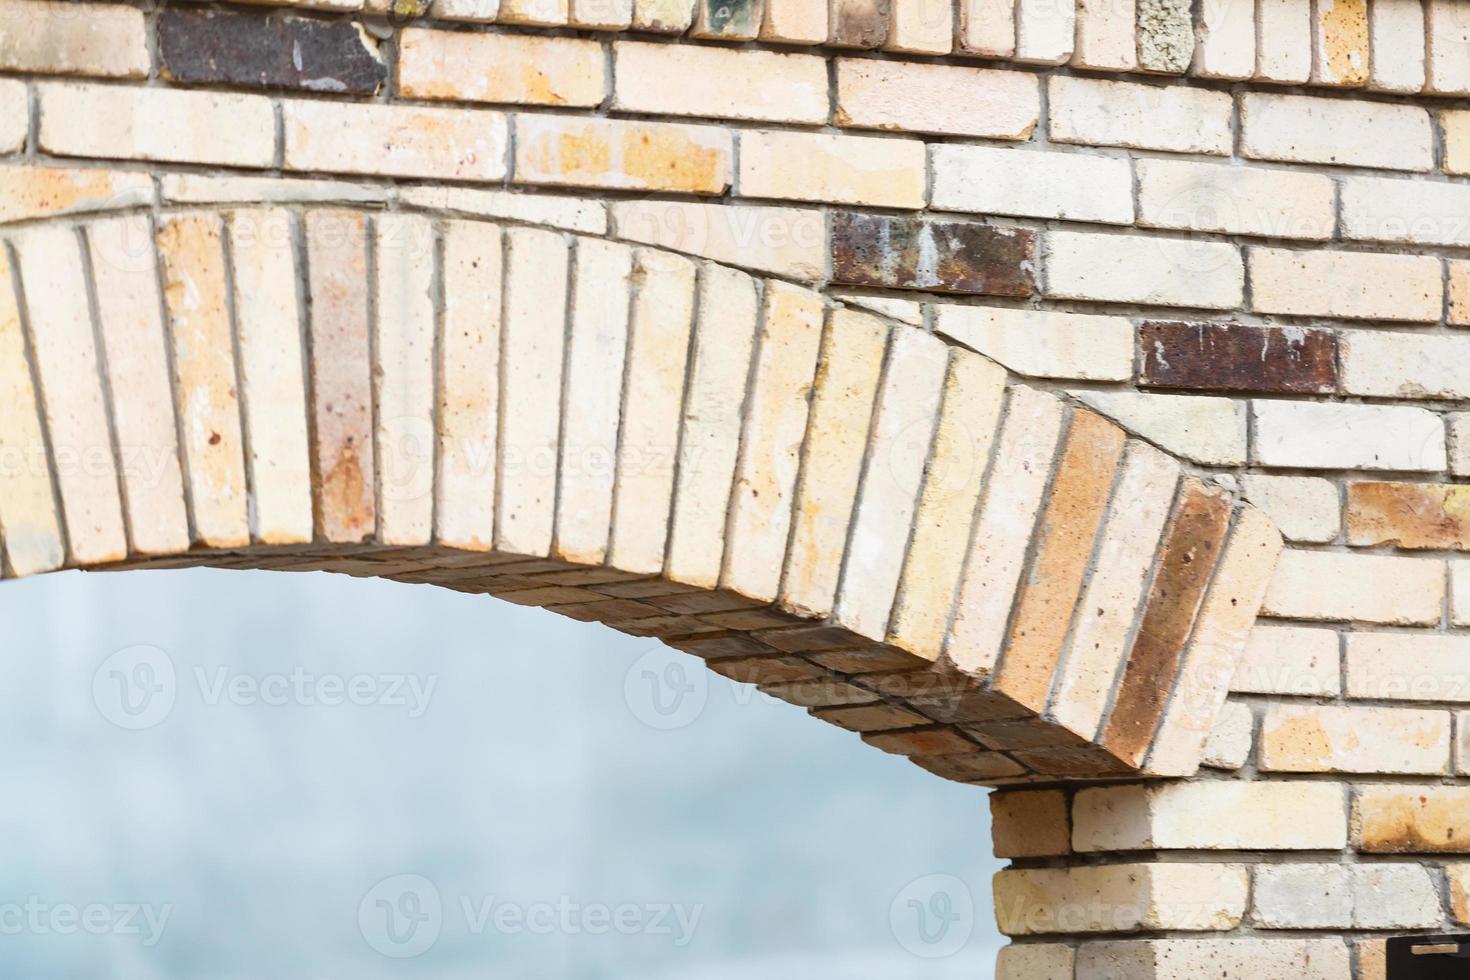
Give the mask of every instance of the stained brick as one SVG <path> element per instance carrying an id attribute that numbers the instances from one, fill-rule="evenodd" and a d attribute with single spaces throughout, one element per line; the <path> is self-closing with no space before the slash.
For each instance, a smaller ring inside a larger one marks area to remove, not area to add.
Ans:
<path id="1" fill-rule="evenodd" d="M 922 220 L 917 218 L 838 213 L 832 217 L 833 281 L 845 284 L 1026 297 L 1034 288 L 1035 235 L 1030 230 L 994 227 L 979 223 Z"/>
<path id="2" fill-rule="evenodd" d="M 361 95 L 375 94 L 388 73 L 375 44 L 358 24 L 343 20 L 330 21 L 293 17 L 267 17 L 257 13 L 174 7 L 164 7 L 158 19 L 158 45 L 164 76 L 183 83 L 214 83 L 260 88 L 278 88 Z"/>
<path id="3" fill-rule="evenodd" d="M 1262 327 L 1230 323 L 1147 321 L 1139 325 L 1139 343 L 1144 358 L 1140 383 L 1145 386 L 1220 391 L 1317 394 L 1334 392 L 1337 387 L 1337 336 L 1333 331 L 1318 329 Z"/>
<path id="4" fill-rule="evenodd" d="M 1346 518 L 1350 543 L 1358 546 L 1391 545 L 1407 549 L 1435 549 L 1470 550 L 1470 487 L 1439 484 L 1417 484 L 1394 482 L 1356 482 L 1348 485 Z"/>

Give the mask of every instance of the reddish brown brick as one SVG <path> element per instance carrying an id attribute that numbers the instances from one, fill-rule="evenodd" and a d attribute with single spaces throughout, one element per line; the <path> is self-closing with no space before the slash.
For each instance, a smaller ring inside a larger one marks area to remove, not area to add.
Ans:
<path id="1" fill-rule="evenodd" d="M 1035 234 L 1027 229 L 1000 228 L 974 222 L 928 221 L 913 217 L 836 213 L 832 218 L 833 281 L 844 284 L 1022 297 L 1030 295 L 1034 288 Z"/>
<path id="2" fill-rule="evenodd" d="M 1104 728 L 1101 742 L 1109 752 L 1137 766 L 1149 745 L 1175 679 L 1183 649 L 1189 637 L 1226 535 L 1232 504 L 1227 494 L 1191 478 L 1184 484 L 1156 564 L 1157 571 L 1116 696 L 1115 707 Z"/>
<path id="3" fill-rule="evenodd" d="M 267 16 L 263 13 L 204 10 L 165 6 L 158 19 L 159 56 L 165 76 L 183 83 L 215 83 L 257 88 L 295 89 L 340 94 L 370 95 L 376 92 L 386 77 L 387 69 L 370 38 L 358 25 L 346 20 L 329 21 L 292 17 Z"/>
<path id="4" fill-rule="evenodd" d="M 1222 391 L 1319 394 L 1337 391 L 1337 335 L 1331 330 L 1253 326 L 1231 323 L 1148 321 L 1139 326 L 1139 341 L 1143 356 L 1140 382 L 1143 386 Z"/>
<path id="5" fill-rule="evenodd" d="M 1358 546 L 1390 545 L 1408 549 L 1438 549 L 1470 551 L 1470 486 L 1384 482 L 1354 482 L 1347 487 L 1347 528 L 1351 544 Z"/>

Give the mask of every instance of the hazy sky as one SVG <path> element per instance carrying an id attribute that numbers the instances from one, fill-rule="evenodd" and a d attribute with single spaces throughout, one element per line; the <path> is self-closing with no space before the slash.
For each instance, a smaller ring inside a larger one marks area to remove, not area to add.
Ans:
<path id="1" fill-rule="evenodd" d="M 705 671 L 696 660 L 649 642 L 531 609 L 426 587 L 315 574 L 185 571 L 103 575 L 65 574 L 0 585 L 5 680 L 0 686 L 0 974 L 35 980 L 259 980 L 376 980 L 380 978 L 577 978 L 823 980 L 989 980 L 995 947 L 985 794 L 941 780 L 846 733 Z"/>

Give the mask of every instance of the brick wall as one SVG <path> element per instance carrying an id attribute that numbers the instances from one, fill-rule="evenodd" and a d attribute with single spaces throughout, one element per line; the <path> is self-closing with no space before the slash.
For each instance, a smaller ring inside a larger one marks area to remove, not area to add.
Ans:
<path id="1" fill-rule="evenodd" d="M 665 640 L 945 778 L 1002 787 L 992 795 L 996 853 L 1015 862 L 995 882 L 1005 980 L 1216 977 L 1380 978 L 1384 936 L 1470 927 L 1470 495 L 1456 484 L 1470 469 L 1470 0 L 740 0 L 333 0 L 268 6 L 0 0 L 0 574 L 194 564 L 344 571 L 490 594 Z"/>

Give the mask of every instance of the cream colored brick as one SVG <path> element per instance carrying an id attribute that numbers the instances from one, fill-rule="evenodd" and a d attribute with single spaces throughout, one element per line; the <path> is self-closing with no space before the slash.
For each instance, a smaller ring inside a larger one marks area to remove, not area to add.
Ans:
<path id="1" fill-rule="evenodd" d="M 1252 283 L 1252 309 L 1266 313 L 1435 323 L 1442 315 L 1444 294 L 1440 260 L 1429 256 L 1379 254 L 1331 251 L 1306 252 L 1256 247 L 1247 250 Z"/>
<path id="2" fill-rule="evenodd" d="M 740 455 L 731 502 L 732 511 L 721 584 L 747 596 L 769 602 L 776 597 L 790 526 L 801 444 L 810 411 L 807 396 L 814 379 L 824 311 L 820 297 L 810 291 L 772 281 L 767 284 L 753 388 L 749 391 Z"/>
<path id="3" fill-rule="evenodd" d="M 1427 49 L 1427 80 L 1426 91 L 1446 95 L 1470 95 L 1470 12 L 1464 4 L 1447 0 L 1427 0 L 1424 6 L 1426 21 Z"/>
<path id="4" fill-rule="evenodd" d="M 1358 330 L 1343 332 L 1341 344 L 1341 390 L 1347 394 L 1410 399 L 1437 398 L 1459 400 L 1470 396 L 1470 336 L 1417 335 Z"/>
<path id="5" fill-rule="evenodd" d="M 1247 899 L 1247 872 L 1240 864 L 1156 863 L 1027 870 L 1006 869 L 996 876 L 994 886 L 998 925 L 1004 935 L 1036 935 L 1056 933 L 1125 932 L 1165 929 L 1185 931 L 1232 930 L 1242 919 Z"/>
<path id="6" fill-rule="evenodd" d="M 1373 700 L 1397 700 L 1470 703 L 1470 638 L 1433 633 L 1394 633 L 1354 632 L 1346 635 L 1345 665 L 1348 697 Z"/>
<path id="7" fill-rule="evenodd" d="M 409 28 L 400 34 L 397 73 L 400 96 L 415 99 L 580 107 L 598 106 L 605 97 L 606 64 L 601 44 L 569 38 L 419 29 Z"/>
<path id="8" fill-rule="evenodd" d="M 1236 309 L 1243 300 L 1244 272 L 1239 250 L 1233 244 L 1049 230 L 1046 235 L 1046 295 L 1059 298 L 1219 309 Z"/>
<path id="9" fill-rule="evenodd" d="M 884 46 L 886 50 L 919 54 L 946 55 L 951 52 L 954 42 L 954 13 L 952 0 L 891 0 L 887 40 Z"/>
<path id="10" fill-rule="evenodd" d="M 1336 484 L 1318 478 L 1253 474 L 1242 477 L 1242 485 L 1246 498 L 1269 514 L 1288 540 L 1313 543 L 1327 543 L 1335 540 L 1341 530 L 1341 502 Z"/>
<path id="11" fill-rule="evenodd" d="M 78 237 L 65 225 L 46 225 L 29 230 L 13 240 L 26 299 L 34 367 L 67 534 L 69 561 L 84 565 L 123 559 L 128 550 L 111 435 Z"/>
<path id="12" fill-rule="evenodd" d="M 913 326 L 924 326 L 923 304 L 919 302 L 882 296 L 874 296 L 836 290 L 829 290 L 828 295 L 840 302 L 876 313 L 883 317 Z"/>
<path id="13" fill-rule="evenodd" d="M 562 234 L 534 229 L 508 229 L 503 320 L 500 467 L 501 476 L 496 519 L 496 550 L 541 557 L 549 553 L 553 532 L 564 352 L 564 320 L 568 297 L 569 248 Z"/>
<path id="14" fill-rule="evenodd" d="M 1232 101 L 1225 93 L 1175 86 L 1166 87 L 1077 77 L 1053 76 L 1048 80 L 1050 109 L 1050 138 L 1056 142 L 1225 155 L 1230 153 Z"/>
<path id="15" fill-rule="evenodd" d="M 1249 706 L 1239 702 L 1228 702 L 1216 718 L 1205 745 L 1201 766 L 1228 771 L 1240 770 L 1248 761 L 1254 744 L 1254 716 Z"/>
<path id="16" fill-rule="evenodd" d="M 8 79 L 0 79 L 0 153 L 11 153 L 23 148 L 27 139 L 30 123 L 29 97 L 25 83 Z"/>
<path id="17" fill-rule="evenodd" d="M 1017 0 L 1017 40 L 1014 61 L 1045 65 L 1058 65 L 1066 62 L 1072 55 L 1076 28 L 1075 3 L 1055 3 L 1050 0 Z"/>
<path id="18" fill-rule="evenodd" d="M 9 71 L 139 78 L 147 75 L 151 66 L 143 10 L 119 4 L 97 4 L 88 7 L 84 16 L 73 3 L 32 0 L 7 0 L 0 8 L 0 66 Z"/>
<path id="19" fill-rule="evenodd" d="M 374 221 L 376 267 L 373 365 L 379 507 L 379 539 L 386 544 L 406 546 L 427 544 L 432 537 L 434 492 L 435 300 L 433 293 L 435 243 L 430 219 L 417 215 L 389 214 Z"/>
<path id="20" fill-rule="evenodd" d="M 1318 469 L 1354 469 L 1439 472 L 1446 467 L 1445 430 L 1438 414 L 1415 408 L 1399 406 L 1264 400 L 1251 402 L 1255 423 L 1254 462 L 1267 466 Z"/>
<path id="21" fill-rule="evenodd" d="M 1078 793 L 1073 805 L 1073 845 L 1078 852 L 1145 850 L 1339 850 L 1347 844 L 1346 787 L 1336 783 L 1292 781 L 1211 781 L 1085 788 Z"/>
<path id="22" fill-rule="evenodd" d="M 653 574 L 663 569 L 674 482 L 674 472 L 695 300 L 696 265 L 688 259 L 642 249 L 636 253 L 633 276 L 638 288 L 634 297 L 620 435 L 617 454 L 617 492 L 608 563 L 623 570 Z"/>
<path id="23" fill-rule="evenodd" d="M 1246 93 L 1241 98 L 1241 153 L 1247 158 L 1293 162 L 1334 164 L 1411 171 L 1426 171 L 1434 164 L 1429 115 L 1424 109 L 1415 106 L 1304 96 Z"/>
<path id="24" fill-rule="evenodd" d="M 500 0 L 497 22 L 538 26 L 557 26 L 569 23 L 569 9 L 568 0 Z"/>
<path id="25" fill-rule="evenodd" d="M 1075 397 L 1132 431 L 1168 451 L 1207 465 L 1235 465 L 1245 460 L 1247 435 L 1245 414 L 1241 405 L 1233 399 L 1207 396 L 1154 394 L 1120 391 L 1079 390 L 1071 392 Z"/>
<path id="26" fill-rule="evenodd" d="M 1129 637 L 1169 513 L 1180 474 L 1179 462 L 1142 441 L 1134 441 L 1129 447 L 1102 533 L 1093 572 L 1081 601 L 1077 604 L 1078 618 L 1064 650 L 1050 713 L 1057 723 L 1090 739 L 1097 732 L 1121 664 L 1129 649 Z"/>
<path id="27" fill-rule="evenodd" d="M 586 198 L 457 187 L 433 186 L 403 187 L 398 198 L 404 205 L 459 214 L 510 220 L 543 225 L 600 236 L 607 233 L 607 206 L 604 202 Z"/>
<path id="28" fill-rule="evenodd" d="M 934 304 L 935 331 L 994 360 L 1023 375 L 1054 378 L 1125 381 L 1132 378 L 1134 351 L 1134 329 L 1128 318 L 1004 308 Z"/>
<path id="29" fill-rule="evenodd" d="M 1446 173 L 1460 175 L 1470 174 L 1470 111 L 1453 111 L 1445 110 L 1440 116 L 1443 132 L 1444 154 L 1444 169 Z"/>
<path id="30" fill-rule="evenodd" d="M 308 543 L 313 537 L 311 482 L 297 270 L 293 245 L 295 229 L 291 216 L 285 210 L 251 210 L 232 213 L 228 219 L 232 264 L 233 295 L 252 507 L 253 537 L 266 544 Z"/>
<path id="31" fill-rule="evenodd" d="M 1329 621 L 1355 621 L 1396 625 L 1433 625 L 1439 622 L 1445 599 L 1444 563 L 1434 560 L 1370 554 L 1290 550 L 1283 553 L 1263 606 L 1264 615 L 1286 618 Z"/>
<path id="32" fill-rule="evenodd" d="M 1191 5 L 1187 0 L 1137 0 L 1138 20 L 1138 51 L 1141 70 L 1162 74 L 1181 74 L 1187 70 L 1195 53 L 1196 41 Z"/>
<path id="33" fill-rule="evenodd" d="M 438 419 L 439 454 L 437 479 L 436 538 L 447 546 L 484 552 L 493 545 L 496 486 L 495 460 L 498 418 L 503 261 L 503 239 L 499 226 L 483 222 L 452 221 L 445 225 L 443 235 L 443 292 Z"/>
<path id="34" fill-rule="evenodd" d="M 1194 631 L 1181 658 L 1171 697 L 1165 706 L 1147 763 L 1149 772 L 1167 775 L 1187 776 L 1194 774 L 1213 723 L 1220 715 L 1229 687 L 1224 682 L 1241 657 L 1282 547 L 1282 537 L 1272 521 L 1261 510 L 1247 509 L 1237 518 L 1204 599 Z"/>
<path id="35" fill-rule="evenodd" d="M 1470 261 L 1450 259 L 1446 261 L 1448 285 L 1447 322 L 1453 326 L 1470 326 Z"/>
<path id="36" fill-rule="evenodd" d="M 161 196 L 164 201 L 180 203 L 324 203 L 331 202 L 354 203 L 383 203 L 391 199 L 392 189 L 338 180 L 317 180 L 268 177 L 216 176 L 196 174 L 163 174 L 160 178 Z"/>
<path id="37" fill-rule="evenodd" d="M 1132 172 L 1127 159 L 1080 153 L 1026 152 L 980 145 L 939 144 L 932 147 L 933 208 L 943 210 L 1089 221 L 1127 225 L 1133 221 Z"/>
<path id="38" fill-rule="evenodd" d="M 1310 76 L 1312 59 L 1312 37 L 1313 25 L 1311 0 L 1257 0 L 1257 52 L 1256 77 L 1263 80 L 1287 83 L 1305 83 Z"/>
<path id="39" fill-rule="evenodd" d="M 500 0 L 433 0 L 432 15 L 436 18 L 444 20 L 480 23 L 493 23 L 499 14 Z"/>
<path id="40" fill-rule="evenodd" d="M 275 121 L 271 100 L 263 96 L 74 83 L 46 83 L 38 86 L 40 113 L 39 147 L 51 153 L 66 156 L 159 161 L 259 168 L 273 165 L 275 154 Z"/>
<path id="41" fill-rule="evenodd" d="M 1193 74 L 1201 77 L 1221 79 L 1248 79 L 1254 74 L 1256 59 L 1256 19 L 1255 0 L 1223 0 L 1202 6 L 1196 26 L 1197 44 L 1192 68 Z"/>
<path id="42" fill-rule="evenodd" d="M 1449 468 L 1451 473 L 1457 476 L 1470 476 L 1470 413 L 1461 412 L 1447 414 L 1448 434 Z"/>
<path id="43" fill-rule="evenodd" d="M 733 154 L 731 133 L 717 127 L 579 117 L 519 115 L 516 122 L 515 181 L 519 183 L 678 192 L 719 195 L 730 186 Z"/>
<path id="44" fill-rule="evenodd" d="M 889 642 L 924 657 L 936 658 L 941 648 L 955 590 L 961 576 L 971 526 L 999 425 L 1005 397 L 1006 372 L 1000 365 L 962 350 L 951 353 L 945 396 L 935 436 L 932 457 L 920 496 L 903 576 L 890 627 Z"/>
<path id="45" fill-rule="evenodd" d="M 1254 628 L 1230 686 L 1232 692 L 1294 695 L 1308 697 L 1337 696 L 1341 689 L 1340 658 L 1338 634 L 1333 630 L 1260 624 Z"/>
<path id="46" fill-rule="evenodd" d="M 674 580 L 712 589 L 718 582 L 725 545 L 726 516 L 741 438 L 742 412 L 760 313 L 755 282 L 748 275 L 718 266 L 703 267 L 688 393 L 685 401 L 675 504 L 665 573 Z"/>
<path id="47" fill-rule="evenodd" d="M 925 192 L 925 146 L 917 140 L 753 130 L 740 134 L 739 194 L 744 197 L 840 203 L 911 209 L 923 208 Z"/>
<path id="48" fill-rule="evenodd" d="M 1470 924 L 1470 865 L 1464 864 L 1449 865 L 1446 870 L 1449 885 L 1451 917 L 1456 924 L 1463 925 Z"/>
<path id="49" fill-rule="evenodd" d="M 1067 795 L 1059 790 L 997 792 L 990 795 L 991 824 L 994 855 L 1001 858 L 1026 858 L 1065 855 L 1071 852 Z"/>
<path id="50" fill-rule="evenodd" d="M 1387 980 L 1387 939 L 1358 939 L 1354 943 L 1357 953 L 1357 969 L 1356 980 Z"/>
<path id="51" fill-rule="evenodd" d="M 153 248 L 138 245 L 151 242 L 152 232 L 146 216 L 132 215 L 92 223 L 86 229 L 97 302 L 97 318 L 111 396 L 112 422 L 117 442 L 132 551 L 143 554 L 162 554 L 187 550 L 189 538 L 168 355 L 158 297 L 158 274 Z"/>
<path id="52" fill-rule="evenodd" d="M 955 135 L 968 135 L 1010 140 L 1030 139 L 1040 112 L 1038 81 L 1031 74 L 967 67 L 846 58 L 837 60 L 837 101 L 835 123 L 841 127 Z"/>
<path id="53" fill-rule="evenodd" d="M 779 599 L 782 608 L 806 617 L 826 617 L 833 610 L 868 441 L 868 431 L 887 347 L 888 330 L 879 319 L 856 311 L 833 310 L 823 339 L 807 434 L 802 473 L 798 485 L 792 537 Z"/>
<path id="54" fill-rule="evenodd" d="M 1073 980 L 1075 952 L 1071 947 L 1058 944 L 1023 944 L 1003 947 L 998 953 L 995 980 Z"/>
<path id="55" fill-rule="evenodd" d="M 634 31 L 647 31 L 652 33 L 681 34 L 685 33 L 693 23 L 694 9 L 694 0 L 634 0 L 632 22 Z"/>
<path id="56" fill-rule="evenodd" d="M 1367 853 L 1464 853 L 1470 849 L 1470 840 L 1465 833 L 1463 821 L 1466 806 L 1470 801 L 1466 788 L 1461 786 L 1382 784 L 1363 786 L 1356 791 L 1352 812 L 1352 835 L 1354 848 Z"/>
<path id="57" fill-rule="evenodd" d="M 0 451 L 5 457 L 5 479 L 0 482 L 0 521 L 4 528 L 3 547 L 8 568 L 19 577 L 58 569 L 66 560 L 59 517 L 56 511 L 51 461 L 47 455 L 39 405 L 28 360 L 26 343 L 21 326 L 21 309 L 12 284 L 12 267 L 7 250 L 0 249 L 0 396 L 8 409 L 0 414 Z"/>
<path id="58" fill-rule="evenodd" d="M 611 203 L 618 238 L 661 247 L 760 272 L 806 281 L 824 279 L 828 254 L 825 213 L 811 209 L 672 201 L 632 200 Z"/>
<path id="59" fill-rule="evenodd" d="M 1267 772 L 1414 774 L 1446 774 L 1450 767 L 1450 713 L 1370 706 L 1273 704 L 1266 707 L 1262 725 L 1258 755 L 1260 770 Z"/>
<path id="60" fill-rule="evenodd" d="M 825 59 L 807 54 L 792 54 L 702 46 L 619 41 L 614 44 L 615 72 L 614 108 L 625 111 L 677 116 L 825 124 L 830 112 Z"/>
<path id="61" fill-rule="evenodd" d="M 892 334 L 889 352 L 875 408 L 867 461 L 854 508 L 843 575 L 834 611 L 835 622 L 858 634 L 876 640 L 885 640 L 931 444 L 940 409 L 948 363 L 948 346 L 931 334 L 908 328 L 896 328 Z"/>
<path id="62" fill-rule="evenodd" d="M 962 51 L 986 57 L 1009 58 L 1014 55 L 1016 35 L 1015 4 L 1004 0 L 958 0 L 958 46 Z"/>
<path id="63" fill-rule="evenodd" d="M 1235 939 L 1183 940 L 1177 939 L 1124 942 L 1088 943 L 1078 949 L 1076 980 L 1197 980 L 1201 978 L 1274 978 L 1291 977 L 1300 980 L 1347 980 L 1353 974 L 1348 947 L 1341 939 L 1273 939 L 1243 938 Z"/>
<path id="64" fill-rule="evenodd" d="M 634 10 L 634 0 L 570 0 L 568 16 L 570 25 L 597 30 L 626 30 L 632 25 Z M 486 0 L 498 4 L 499 0 Z"/>
<path id="65" fill-rule="evenodd" d="M 1451 619 L 1455 626 L 1470 626 L 1470 560 L 1455 560 L 1450 563 L 1452 584 L 1451 589 Z"/>
<path id="66" fill-rule="evenodd" d="M 572 318 L 566 367 L 563 423 L 555 545 L 557 558 L 580 564 L 599 565 L 607 558 L 616 488 L 618 433 L 621 422 L 633 270 L 633 250 L 626 245 L 586 239 L 579 241 L 572 295 Z"/>
<path id="67" fill-rule="evenodd" d="M 447 109 L 397 105 L 348 104 L 339 102 L 288 100 L 282 104 L 285 137 L 284 169 L 491 182 L 504 177 L 508 127 L 505 115 L 487 110 Z"/>
<path id="68" fill-rule="evenodd" d="M 1054 463 L 1065 419 L 1065 406 L 1052 394 L 1025 387 L 1013 387 L 986 489 L 958 591 L 945 648 L 948 657 L 962 670 L 984 678 L 994 668 L 1007 628 L 1007 618 L 1028 551 L 1032 530 L 1043 501 L 1046 483 Z"/>
<path id="69" fill-rule="evenodd" d="M 1336 222 L 1333 182 L 1324 175 L 1276 169 L 1160 159 L 1138 160 L 1139 226 L 1252 235 L 1277 238 L 1325 239 L 1333 237 Z"/>
<path id="70" fill-rule="evenodd" d="M 246 474 L 229 310 L 229 304 L 221 223 L 215 215 L 186 214 L 165 218 L 158 231 L 158 247 L 162 262 L 164 294 L 172 342 L 175 396 L 181 414 L 180 425 L 196 540 L 207 547 L 240 547 L 250 543 Z"/>
<path id="71" fill-rule="evenodd" d="M 1369 27 L 1372 56 L 1368 87 L 1374 90 L 1416 94 L 1423 89 L 1426 79 L 1426 46 L 1423 0 L 1373 0 L 1369 7 Z"/>
<path id="72" fill-rule="evenodd" d="M 1342 182 L 1342 234 L 1347 238 L 1370 241 L 1470 247 L 1470 228 L 1460 216 L 1470 210 L 1470 186 L 1417 180 L 1350 177 Z"/>
<path id="73" fill-rule="evenodd" d="M 1440 924 L 1442 914 L 1439 887 L 1428 869 L 1415 864 L 1313 865 L 1264 866 L 1257 870 L 1252 919 L 1257 925 L 1274 929 L 1392 929 L 1433 928 Z"/>
<path id="74" fill-rule="evenodd" d="M 1368 0 L 1317 0 L 1314 6 L 1313 37 L 1314 67 L 1312 81 L 1316 84 L 1329 86 L 1358 87 L 1365 83 L 1369 74 L 1369 49 Z"/>
<path id="75" fill-rule="evenodd" d="M 1136 6 L 1134 0 L 1079 0 L 1076 6 L 1077 25 L 1075 50 L 1070 63 L 1074 66 L 1104 70 L 1133 71 L 1137 69 L 1137 48 L 1135 36 Z"/>
<path id="76" fill-rule="evenodd" d="M 146 174 L 94 169 L 20 166 L 0 166 L 0 223 L 92 211 L 107 211 L 152 204 L 154 196 L 151 179 Z"/>
<path id="77" fill-rule="evenodd" d="M 825 42 L 829 35 L 828 3 L 824 0 L 766 0 L 764 7 L 764 20 L 760 32 L 761 39 L 776 42 L 784 42 L 796 44 L 819 44 Z"/>

